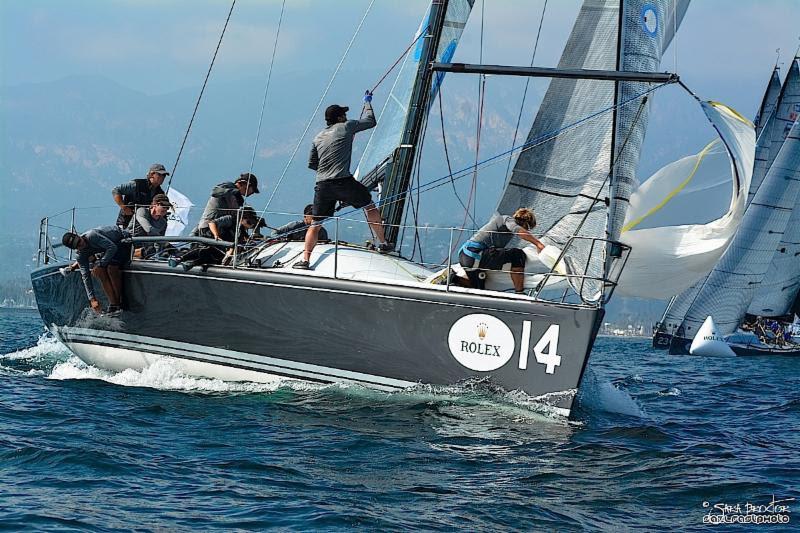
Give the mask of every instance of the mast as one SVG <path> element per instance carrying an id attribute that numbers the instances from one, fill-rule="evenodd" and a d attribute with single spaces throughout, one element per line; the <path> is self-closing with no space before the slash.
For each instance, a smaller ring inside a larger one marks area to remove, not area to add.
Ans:
<path id="1" fill-rule="evenodd" d="M 620 97 L 620 80 L 614 80 L 614 96 L 612 114 L 609 171 L 608 205 L 606 227 L 606 238 L 615 242 L 619 237 L 618 231 L 612 232 L 612 224 L 615 219 L 616 205 L 615 198 L 617 185 L 616 172 L 616 160 L 623 155 L 617 153 L 618 106 Z M 617 43 L 616 70 L 620 71 L 622 64 L 624 13 L 625 0 L 619 0 Z M 606 248 L 606 259 L 604 263 L 604 278 L 607 278 L 613 265 L 613 258 L 619 256 L 619 247 L 610 241 Z"/>
<path id="2" fill-rule="evenodd" d="M 388 201 L 380 207 L 385 224 L 385 234 L 388 242 L 397 242 L 399 226 L 402 222 L 407 193 L 413 168 L 413 163 L 420 137 L 423 123 L 427 110 L 433 75 L 429 67 L 430 63 L 434 61 L 442 33 L 449 0 L 432 0 L 430 8 L 429 22 L 427 33 L 423 39 L 423 44 L 416 77 L 400 145 L 395 150 L 390 172 L 385 181 L 382 197 Z"/>

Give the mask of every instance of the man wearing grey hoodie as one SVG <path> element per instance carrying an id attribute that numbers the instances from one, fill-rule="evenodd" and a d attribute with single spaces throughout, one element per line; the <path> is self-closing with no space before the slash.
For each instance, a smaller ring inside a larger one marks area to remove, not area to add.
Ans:
<path id="1" fill-rule="evenodd" d="M 232 215 L 244 205 L 244 197 L 259 193 L 257 176 L 250 173 L 242 173 L 235 182 L 224 182 L 217 185 L 213 188 L 209 199 L 197 227 L 191 234 L 198 235 L 203 231 L 209 228 L 209 222 L 225 215 Z"/>

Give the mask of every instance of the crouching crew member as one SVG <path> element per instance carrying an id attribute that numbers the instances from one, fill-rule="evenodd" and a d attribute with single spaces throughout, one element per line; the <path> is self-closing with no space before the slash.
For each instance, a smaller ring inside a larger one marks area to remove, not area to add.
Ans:
<path id="1" fill-rule="evenodd" d="M 304 209 L 303 219 L 291 222 L 274 230 L 271 238 L 291 241 L 304 241 L 309 227 L 314 223 L 313 212 L 313 204 L 308 204 Z M 324 227 L 320 227 L 318 237 L 318 241 L 329 241 L 327 232 Z"/>
<path id="2" fill-rule="evenodd" d="M 106 311 L 110 313 L 120 310 L 122 293 L 122 279 L 120 269 L 128 264 L 130 257 L 130 246 L 122 243 L 123 239 L 130 237 L 127 231 L 122 230 L 116 226 L 102 226 L 88 231 L 80 235 L 72 232 L 65 233 L 62 238 L 62 244 L 71 249 L 77 250 L 77 260 L 90 306 L 97 313 L 101 313 L 101 306 L 95 294 L 91 274 L 95 276 L 100 280 L 109 303 Z M 100 256 L 91 272 L 89 267 L 90 257 L 96 254 Z"/>
<path id="3" fill-rule="evenodd" d="M 134 216 L 127 227 L 127 231 L 135 237 L 148 236 L 165 236 L 168 224 L 167 214 L 172 207 L 171 202 L 166 194 L 158 194 L 153 199 L 149 206 L 142 206 L 137 208 Z M 150 243 L 135 250 L 134 257 L 148 257 L 160 249 L 159 245 Z"/>
<path id="4" fill-rule="evenodd" d="M 511 277 L 516 293 L 522 293 L 524 289 L 524 273 L 526 257 L 523 251 L 519 248 L 505 248 L 514 235 L 532 244 L 540 251 L 544 249 L 544 245 L 529 232 L 536 226 L 536 220 L 532 210 L 525 208 L 520 208 L 511 216 L 497 214 L 492 217 L 488 223 L 482 227 L 461 247 L 459 255 L 459 263 L 467 273 L 470 283 L 473 288 L 483 289 L 485 284 L 483 272 L 487 270 L 499 270 L 507 263 L 511 263 Z"/>
<path id="5" fill-rule="evenodd" d="M 148 173 L 146 178 L 134 179 L 111 190 L 115 202 L 121 207 L 116 224 L 121 228 L 127 228 L 134 215 L 135 206 L 149 206 L 156 195 L 165 193 L 161 187 L 168 173 L 163 165 L 158 163 L 150 166 Z"/>
<path id="6" fill-rule="evenodd" d="M 223 247 L 200 244 L 193 247 L 179 258 L 170 258 L 170 265 L 174 267 L 180 264 L 186 272 L 196 266 L 206 267 L 215 264 L 222 264 L 226 257 L 232 255 L 232 248 L 227 249 Z M 221 241 L 235 242 L 236 238 L 236 225 L 237 213 L 222 215 L 208 222 L 208 228 L 199 230 L 200 236 Z M 247 206 L 242 209 L 238 244 L 244 244 L 249 238 L 248 230 L 255 230 L 261 221 L 255 212 L 251 207 Z"/>

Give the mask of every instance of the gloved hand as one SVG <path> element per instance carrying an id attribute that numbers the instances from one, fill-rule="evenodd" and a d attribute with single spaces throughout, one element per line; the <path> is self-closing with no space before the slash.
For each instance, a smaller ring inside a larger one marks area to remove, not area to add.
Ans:
<path id="1" fill-rule="evenodd" d="M 73 272 L 67 267 L 60 267 L 59 270 L 60 274 L 65 277 L 70 273 Z"/>
<path id="2" fill-rule="evenodd" d="M 363 100 L 366 103 L 371 103 L 373 95 L 369 90 L 367 90 L 364 95 Z"/>

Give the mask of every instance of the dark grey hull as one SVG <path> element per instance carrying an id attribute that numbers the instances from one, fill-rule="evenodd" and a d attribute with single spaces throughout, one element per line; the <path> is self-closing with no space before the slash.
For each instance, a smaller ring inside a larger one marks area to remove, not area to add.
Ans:
<path id="1" fill-rule="evenodd" d="M 692 343 L 692 339 L 687 339 L 674 335 L 669 340 L 669 354 L 674 355 L 689 355 L 689 349 Z"/>
<path id="2" fill-rule="evenodd" d="M 800 356 L 800 346 L 782 348 L 778 347 L 772 347 L 765 345 L 748 345 L 730 344 L 731 348 L 737 356 L 783 356 L 796 357 Z"/>
<path id="3" fill-rule="evenodd" d="M 417 384 L 450 385 L 480 377 L 508 391 L 519 390 L 561 409 L 570 410 L 603 315 L 602 309 L 494 297 L 405 286 L 296 275 L 272 270 L 235 270 L 213 267 L 207 272 L 182 272 L 160 263 L 135 262 L 124 275 L 126 309 L 118 317 L 96 316 L 89 310 L 79 274 L 63 277 L 54 265 L 38 269 L 31 274 L 39 310 L 46 325 L 80 357 L 108 347 L 110 353 L 147 353 L 273 375 L 323 382 L 345 381 L 385 389 L 400 389 Z"/>
<path id="4" fill-rule="evenodd" d="M 656 331 L 653 336 L 652 343 L 654 349 L 662 350 L 669 349 L 672 339 L 672 335 L 662 331 Z"/>

